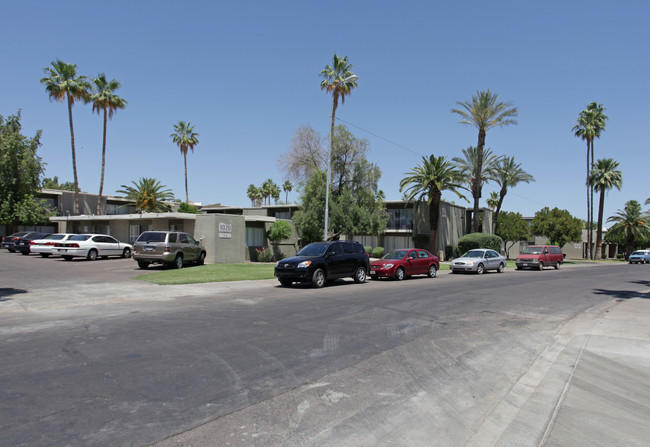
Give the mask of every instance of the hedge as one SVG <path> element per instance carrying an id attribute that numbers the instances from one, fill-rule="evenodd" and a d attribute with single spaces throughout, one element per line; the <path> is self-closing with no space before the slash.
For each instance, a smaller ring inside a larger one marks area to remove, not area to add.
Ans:
<path id="1" fill-rule="evenodd" d="M 458 241 L 458 251 L 461 255 L 469 250 L 477 248 L 483 248 L 492 249 L 500 253 L 504 242 L 501 237 L 494 235 L 479 233 L 472 233 L 461 237 Z"/>

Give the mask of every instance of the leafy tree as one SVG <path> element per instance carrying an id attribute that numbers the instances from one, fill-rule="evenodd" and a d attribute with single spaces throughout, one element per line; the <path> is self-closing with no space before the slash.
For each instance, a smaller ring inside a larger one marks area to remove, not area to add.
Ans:
<path id="1" fill-rule="evenodd" d="M 276 244 L 280 242 L 289 238 L 293 233 L 293 227 L 286 221 L 282 220 L 278 220 L 272 224 L 270 229 L 267 234 L 267 237 L 270 242 Z"/>
<path id="2" fill-rule="evenodd" d="M 153 178 L 140 178 L 137 183 L 132 181 L 133 186 L 121 185 L 122 189 L 115 192 L 123 194 L 132 201 L 138 211 L 145 212 L 159 212 L 169 210 L 169 206 L 163 202 L 174 200 L 174 196 L 171 190 L 164 185 L 161 185 L 159 181 Z"/>
<path id="3" fill-rule="evenodd" d="M 432 252 L 437 253 L 437 239 L 441 197 L 443 191 L 453 191 L 458 197 L 466 199 L 458 190 L 464 189 L 461 184 L 463 180 L 463 174 L 444 156 L 435 157 L 432 153 L 428 158 L 422 156 L 422 163 L 406 173 L 400 184 L 400 189 L 407 201 L 420 200 L 426 199 L 429 209 L 429 217 L 430 229 L 429 236 L 432 246 Z"/>
<path id="4" fill-rule="evenodd" d="M 473 96 L 471 101 L 463 102 L 456 102 L 461 107 L 458 109 L 452 109 L 451 112 L 460 115 L 462 119 L 459 123 L 473 126 L 478 129 L 477 157 L 477 172 L 483 172 L 483 162 L 486 134 L 487 130 L 497 126 L 516 125 L 517 121 L 512 118 L 518 116 L 518 109 L 514 107 L 509 103 L 498 102 L 498 95 L 494 94 L 489 90 L 485 91 L 479 91 Z M 481 194 L 481 183 L 480 176 L 476 176 L 474 184 L 471 191 L 474 198 L 474 207 L 472 223 L 472 232 L 478 232 L 479 220 L 479 214 L 478 205 Z"/>
<path id="5" fill-rule="evenodd" d="M 300 206 L 293 217 L 294 223 L 301 236 L 302 242 L 304 244 L 322 240 L 323 235 L 322 230 L 324 223 L 324 212 L 326 179 L 326 175 L 323 171 L 317 170 L 306 183 L 301 194 Z"/>
<path id="6" fill-rule="evenodd" d="M 485 149 L 482 156 L 482 163 L 479 162 L 479 153 L 478 148 L 472 146 L 462 150 L 464 157 L 455 157 L 452 159 L 465 178 L 470 187 L 470 191 L 473 191 L 476 185 L 481 189 L 485 183 L 492 178 L 494 169 L 499 159 L 496 155 L 492 154 L 491 149 Z M 473 194 L 474 202 L 474 209 L 478 211 L 479 205 L 478 201 L 481 194 Z"/>
<path id="7" fill-rule="evenodd" d="M 284 182 L 282 188 L 286 195 L 285 198 L 285 202 L 288 203 L 288 193 L 292 191 L 293 187 L 292 183 L 288 180 L 284 180 L 286 181 Z"/>
<path id="8" fill-rule="evenodd" d="M 290 148 L 278 161 L 279 166 L 284 172 L 288 179 L 300 182 L 306 182 L 313 174 L 317 170 L 325 171 L 327 168 L 327 152 L 322 146 L 320 134 L 309 126 L 301 126 L 296 132 L 293 138 Z"/>
<path id="9" fill-rule="evenodd" d="M 189 199 L 187 177 L 187 157 L 188 150 L 194 150 L 194 147 L 199 143 L 198 138 L 199 134 L 194 131 L 194 127 L 189 122 L 187 123 L 183 121 L 178 121 L 178 123 L 174 125 L 174 132 L 170 136 L 175 144 L 176 143 L 184 157 L 185 184 L 186 196 L 186 203 L 189 203 Z"/>
<path id="10" fill-rule="evenodd" d="M 522 240 L 527 240 L 530 236 L 530 228 L 527 222 L 525 221 L 520 213 L 510 212 L 505 212 L 499 215 L 498 230 L 496 234 L 502 238 L 505 243 L 506 255 L 507 259 L 509 259 L 509 250 L 516 243 Z"/>
<path id="11" fill-rule="evenodd" d="M 178 212 L 183 213 L 197 214 L 201 214 L 201 213 L 196 206 L 189 204 L 185 202 L 180 202 L 178 209 Z"/>
<path id="12" fill-rule="evenodd" d="M 640 203 L 635 200 L 631 200 L 625 203 L 624 210 L 618 210 L 616 214 L 608 218 L 607 222 L 614 222 L 614 225 L 608 230 L 608 238 L 617 238 L 625 241 L 626 251 L 625 256 L 627 260 L 629 255 L 642 240 L 650 239 L 650 214 L 642 211 Z"/>
<path id="13" fill-rule="evenodd" d="M 52 178 L 44 178 L 41 184 L 41 188 L 47 189 L 60 190 L 73 191 L 75 190 L 74 183 L 67 181 L 60 184 L 56 175 Z"/>
<path id="14" fill-rule="evenodd" d="M 102 73 L 92 80 L 93 91 L 89 98 L 92 103 L 92 110 L 100 115 L 103 111 L 103 131 L 102 154 L 102 161 L 99 192 L 96 210 L 96 214 L 99 215 L 103 188 L 105 168 L 107 127 L 107 120 L 112 117 L 116 110 L 125 108 L 127 101 L 115 94 L 115 91 L 120 88 L 121 84 L 115 79 L 108 81 L 105 74 Z"/>
<path id="15" fill-rule="evenodd" d="M 0 223 L 11 226 L 24 225 L 36 225 L 46 223 L 51 213 L 41 202 L 35 198 L 40 188 L 39 176 L 44 172 L 42 160 L 37 154 L 37 150 L 40 145 L 41 130 L 37 131 L 34 137 L 29 138 L 21 134 L 22 127 L 20 121 L 20 111 L 15 115 L 11 115 L 6 119 L 0 114 Z"/>
<path id="16" fill-rule="evenodd" d="M 44 77 L 40 81 L 44 86 L 51 100 L 60 102 L 67 100 L 69 123 L 71 139 L 72 159 L 74 178 L 74 192 L 75 190 L 74 214 L 79 214 L 79 187 L 76 162 L 76 157 L 74 131 L 72 115 L 72 106 L 76 100 L 87 100 L 89 96 L 90 85 L 87 81 L 86 77 L 77 74 L 77 68 L 76 64 L 69 64 L 57 59 L 48 67 L 44 68 L 44 72 L 49 77 Z"/>
<path id="17" fill-rule="evenodd" d="M 608 118 L 604 113 L 604 107 L 600 104 L 593 102 L 588 105 L 586 109 L 580 112 L 577 122 L 573 127 L 574 135 L 587 142 L 586 170 L 587 198 L 587 221 L 590 227 L 593 223 L 593 189 L 589 183 L 589 177 L 591 168 L 594 164 L 594 156 L 593 143 L 594 139 L 600 137 L 601 132 L 605 130 L 606 121 Z M 588 237 L 589 257 L 593 259 L 591 232 L 587 232 Z"/>
<path id="18" fill-rule="evenodd" d="M 552 210 L 546 207 L 538 211 L 532 221 L 531 230 L 533 234 L 539 235 L 547 237 L 550 243 L 562 247 L 568 242 L 572 241 L 577 242 L 581 242 L 583 225 L 581 220 L 572 216 L 567 210 L 559 210 L 557 207 Z"/>
<path id="19" fill-rule="evenodd" d="M 494 218 L 495 224 L 495 234 L 498 234 L 497 231 L 499 223 L 499 214 L 505 197 L 509 188 L 513 188 L 521 182 L 528 183 L 535 180 L 533 176 L 529 174 L 521 168 L 521 163 L 516 163 L 513 156 L 509 157 L 505 156 L 499 159 L 492 171 L 492 179 L 500 186 L 499 197 Z"/>
<path id="20" fill-rule="evenodd" d="M 599 159 L 594 166 L 589 177 L 589 183 L 596 191 L 600 192 L 597 229 L 595 259 L 601 259 L 601 250 L 602 232 L 604 205 L 606 192 L 614 188 L 621 190 L 622 184 L 622 172 L 617 169 L 620 163 L 610 158 L 606 159 Z"/>

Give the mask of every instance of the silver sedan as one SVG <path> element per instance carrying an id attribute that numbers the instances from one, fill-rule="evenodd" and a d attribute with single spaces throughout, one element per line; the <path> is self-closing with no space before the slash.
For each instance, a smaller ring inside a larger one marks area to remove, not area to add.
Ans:
<path id="1" fill-rule="evenodd" d="M 452 273 L 465 272 L 475 272 L 478 274 L 482 274 L 488 270 L 495 270 L 501 274 L 505 269 L 506 263 L 506 258 L 494 250 L 488 249 L 471 249 L 460 257 L 451 261 L 450 266 Z"/>

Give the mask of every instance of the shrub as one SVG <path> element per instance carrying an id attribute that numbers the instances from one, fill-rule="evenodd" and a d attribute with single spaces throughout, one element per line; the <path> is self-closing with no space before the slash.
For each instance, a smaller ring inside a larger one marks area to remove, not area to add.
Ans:
<path id="1" fill-rule="evenodd" d="M 455 256 L 455 251 L 453 246 L 451 245 L 446 245 L 445 248 L 445 260 L 450 260 L 454 258 Z"/>
<path id="2" fill-rule="evenodd" d="M 372 257 L 379 258 L 383 257 L 385 253 L 385 249 L 382 247 L 375 247 L 371 252 L 370 254 Z"/>
<path id="3" fill-rule="evenodd" d="M 267 237 L 271 242 L 276 243 L 287 239 L 292 235 L 293 231 L 293 227 L 287 222 L 282 220 L 277 220 L 279 221 L 274 222 L 271 227 L 267 234 Z"/>
<path id="4" fill-rule="evenodd" d="M 255 249 L 257 254 L 257 260 L 260 262 L 271 262 L 273 259 L 273 253 L 271 250 L 267 250 L 265 246 L 261 249 Z"/>
<path id="5" fill-rule="evenodd" d="M 425 248 L 426 244 L 428 243 L 430 239 L 429 235 L 425 234 L 413 234 L 412 239 L 416 248 Z"/>
<path id="6" fill-rule="evenodd" d="M 372 247 L 370 246 L 364 246 L 364 251 L 365 249 L 366 254 L 370 255 L 372 250 Z"/>
<path id="7" fill-rule="evenodd" d="M 183 213 L 201 214 L 201 213 L 195 206 L 188 204 L 185 202 L 181 202 L 179 205 L 178 212 Z"/>
<path id="8" fill-rule="evenodd" d="M 492 249 L 498 252 L 501 252 L 503 241 L 499 236 L 481 233 L 472 233 L 461 237 L 458 241 L 458 250 L 460 254 L 462 254 L 469 250 L 476 248 L 485 248 Z"/>

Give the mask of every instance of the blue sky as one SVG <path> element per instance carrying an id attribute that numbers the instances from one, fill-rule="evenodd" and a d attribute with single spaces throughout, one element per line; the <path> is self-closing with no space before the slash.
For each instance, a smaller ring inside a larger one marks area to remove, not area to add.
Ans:
<path id="1" fill-rule="evenodd" d="M 0 114 L 7 116 L 21 109 L 24 134 L 43 129 L 41 155 L 47 164 L 45 176 L 73 180 L 67 110 L 63 103 L 51 102 L 40 82 L 44 68 L 57 58 L 77 65 L 80 73 L 92 77 L 101 72 L 123 83 L 118 93 L 129 102 L 127 108 L 117 112 L 109 123 L 104 194 L 109 194 L 141 177 L 154 177 L 185 199 L 183 157 L 169 137 L 177 120 L 191 121 L 200 136 L 195 152 L 188 155 L 190 201 L 248 207 L 247 187 L 270 178 L 282 185 L 284 178 L 277 161 L 288 149 L 296 130 L 307 123 L 323 135 L 328 133 L 332 99 L 320 90 L 319 72 L 336 54 L 348 56 L 359 79 L 358 86 L 336 113 L 357 137 L 368 139 L 371 150 L 367 157 L 383 170 L 379 186 L 390 200 L 400 200 L 399 181 L 427 155 L 461 156 L 461 150 L 477 143 L 476 129 L 458 123 L 458 116 L 449 112 L 460 101 L 468 101 L 477 90 L 490 89 L 519 109 L 518 125 L 489 130 L 486 145 L 496 154 L 512 155 L 538 181 L 516 187 L 507 195 L 503 209 L 531 216 L 544 206 L 566 209 L 579 218 L 586 218 L 586 144 L 571 133 L 579 113 L 593 100 L 603 104 L 609 117 L 605 133 L 595 143 L 596 158 L 615 158 L 623 173 L 623 190 L 608 193 L 605 212 L 607 218 L 632 199 L 643 201 L 650 196 L 648 184 L 648 140 L 644 138 L 650 118 L 649 76 L 650 3 L 642 1 L 479 1 L 449 2 L 411 1 L 244 1 L 238 2 L 170 1 L 56 2 L 35 0 L 3 3 L 0 21 L 4 45 L 0 87 Z M 80 188 L 89 193 L 98 193 L 101 162 L 102 120 L 86 105 L 76 103 L 73 110 Z M 498 187 L 489 183 L 484 189 L 484 199 Z M 288 196 L 291 202 L 299 200 L 295 190 Z"/>

